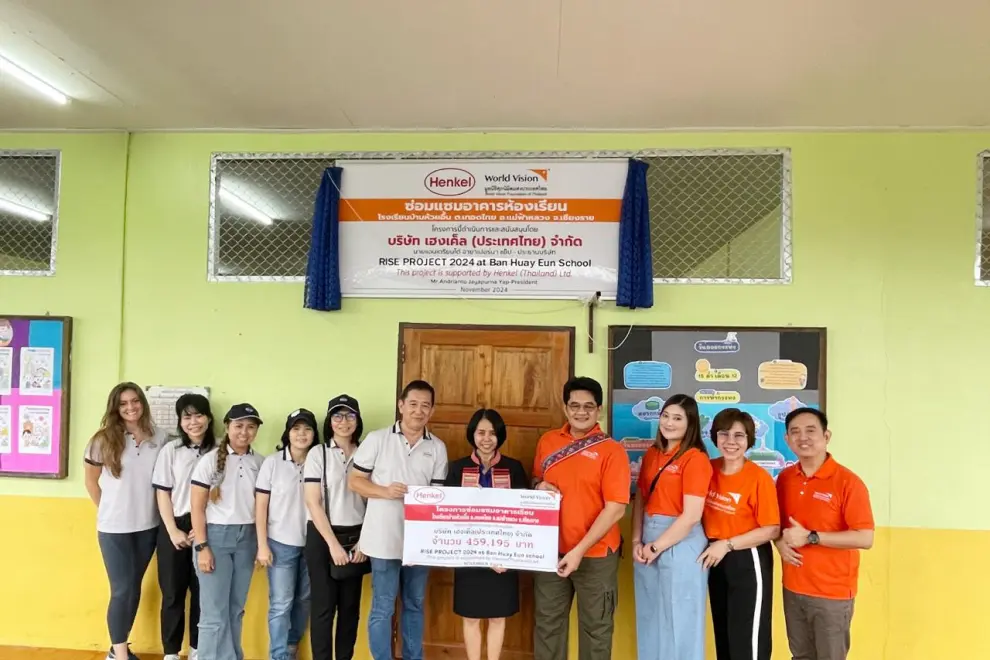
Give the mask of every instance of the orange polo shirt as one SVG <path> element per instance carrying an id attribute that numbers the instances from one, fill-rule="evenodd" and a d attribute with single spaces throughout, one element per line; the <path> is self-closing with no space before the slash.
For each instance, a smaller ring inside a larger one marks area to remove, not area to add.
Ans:
<path id="1" fill-rule="evenodd" d="M 562 495 L 559 522 L 559 552 L 563 554 L 574 548 L 585 536 L 608 501 L 628 504 L 631 477 L 628 457 L 621 445 L 610 438 L 563 460 L 550 467 L 544 475 L 542 463 L 549 456 L 576 440 L 571 434 L 569 424 L 562 428 L 549 431 L 538 440 L 534 461 L 533 476 L 557 487 Z M 606 556 L 609 551 L 616 552 L 620 543 L 620 528 L 616 523 L 584 556 L 593 558 Z M 602 433 L 600 427 L 596 425 L 587 435 Z"/>
<path id="2" fill-rule="evenodd" d="M 724 458 L 711 459 L 713 474 L 705 504 L 702 521 L 706 536 L 710 539 L 726 540 L 747 533 L 757 528 L 781 524 L 777 496 L 773 479 L 767 471 L 749 460 L 745 461 L 741 470 L 733 475 L 721 474 Z"/>
<path id="3" fill-rule="evenodd" d="M 826 532 L 874 529 L 874 520 L 867 488 L 861 479 L 828 455 L 825 462 L 813 476 L 807 478 L 799 464 L 792 465 L 779 473 L 776 484 L 782 525 L 786 529 L 792 517 L 809 531 Z M 783 587 L 795 593 L 828 599 L 845 600 L 855 598 L 857 591 L 860 559 L 858 550 L 833 549 L 820 546 L 805 545 L 796 551 L 802 556 L 802 566 L 796 567 L 786 563 L 782 563 Z"/>
<path id="4" fill-rule="evenodd" d="M 653 494 L 649 495 L 649 489 L 658 472 L 677 451 L 664 453 L 655 445 L 649 448 L 643 458 L 637 487 L 644 502 L 644 512 L 649 515 L 679 516 L 683 511 L 683 495 L 691 495 L 703 498 L 707 496 L 712 475 L 712 468 L 708 455 L 695 448 L 689 449 L 666 467 L 661 474 Z"/>

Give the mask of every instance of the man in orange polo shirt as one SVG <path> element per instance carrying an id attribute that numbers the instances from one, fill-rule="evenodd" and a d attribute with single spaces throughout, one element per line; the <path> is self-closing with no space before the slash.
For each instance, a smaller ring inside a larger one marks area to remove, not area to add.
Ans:
<path id="1" fill-rule="evenodd" d="M 776 543 L 783 567 L 783 603 L 789 647 L 794 660 L 845 660 L 850 647 L 850 628 L 858 582 L 859 550 L 873 547 L 874 523 L 868 491 L 863 481 L 851 471 L 837 463 L 826 450 L 831 437 L 825 413 L 812 408 L 800 408 L 789 413 L 785 421 L 787 442 L 800 461 L 781 472 L 776 482 L 783 533 Z"/>
<path id="2" fill-rule="evenodd" d="M 575 592 L 577 596 L 580 660 L 606 660 L 611 658 L 614 613 L 617 602 L 617 571 L 621 539 L 618 522 L 623 516 L 630 498 L 631 476 L 627 454 L 621 446 L 602 431 L 598 424 L 603 398 L 602 386 L 592 378 L 578 377 L 568 381 L 563 388 L 563 403 L 568 422 L 563 428 L 552 430 L 543 435 L 537 444 L 533 474 L 535 488 L 561 493 L 559 525 L 559 565 L 556 573 L 537 572 L 534 576 L 535 602 L 534 660 L 566 660 L 568 656 L 568 633 L 570 611 Z"/>

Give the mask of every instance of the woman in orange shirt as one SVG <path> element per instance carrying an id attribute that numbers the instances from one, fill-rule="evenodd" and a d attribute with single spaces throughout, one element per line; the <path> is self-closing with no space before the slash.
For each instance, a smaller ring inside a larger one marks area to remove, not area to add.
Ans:
<path id="1" fill-rule="evenodd" d="M 644 455 L 633 512 L 633 546 L 638 660 L 705 660 L 705 608 L 707 581 L 707 567 L 698 561 L 708 542 L 700 524 L 712 474 L 712 467 L 702 440 L 697 402 L 690 396 L 679 394 L 670 398 L 661 409 L 657 441 Z"/>
<path id="2" fill-rule="evenodd" d="M 703 512 L 703 527 L 711 542 L 698 561 L 709 570 L 709 591 L 717 658 L 721 660 L 771 660 L 771 622 L 773 579 L 773 556 L 770 542 L 778 536 L 780 522 L 775 484 L 769 472 L 745 458 L 745 452 L 755 445 L 755 423 L 750 415 L 736 408 L 727 408 L 718 413 L 712 423 L 711 438 L 723 456 L 712 460 L 713 476 Z"/>

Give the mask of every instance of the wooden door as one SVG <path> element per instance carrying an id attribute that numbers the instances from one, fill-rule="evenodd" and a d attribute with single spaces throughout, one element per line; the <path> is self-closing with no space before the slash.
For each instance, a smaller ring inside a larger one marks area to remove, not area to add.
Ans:
<path id="1" fill-rule="evenodd" d="M 469 455 L 471 450 L 466 438 L 467 423 L 478 408 L 494 408 L 502 415 L 509 431 L 501 453 L 521 461 L 530 476 L 537 440 L 548 429 L 563 426 L 565 419 L 561 398 L 563 385 L 573 374 L 573 328 L 421 326 L 403 324 L 400 328 L 399 389 L 413 379 L 424 379 L 436 389 L 436 402 L 430 430 L 445 442 L 450 461 Z M 424 653 L 427 660 L 465 658 L 461 621 L 453 612 L 453 570 L 434 568 L 431 572 L 425 599 Z M 533 583 L 530 575 L 522 573 L 520 583 L 520 612 L 507 621 L 502 657 L 506 660 L 530 660 L 533 656 Z M 393 648 L 395 658 L 401 658 L 401 639 L 396 625 Z"/>

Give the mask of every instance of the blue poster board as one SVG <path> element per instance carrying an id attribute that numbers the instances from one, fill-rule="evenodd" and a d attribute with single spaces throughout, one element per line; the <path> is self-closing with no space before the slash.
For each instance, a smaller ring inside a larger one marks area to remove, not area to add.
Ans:
<path id="1" fill-rule="evenodd" d="M 686 327 L 660 326 L 609 326 L 610 361 L 609 374 L 609 434 L 627 448 L 635 485 L 643 455 L 656 438 L 660 408 L 671 395 L 681 393 L 692 395 L 698 401 L 704 440 L 712 458 L 720 455 L 710 439 L 711 421 L 721 409 L 735 407 L 751 414 L 756 424 L 756 445 L 746 454 L 749 458 L 769 471 L 774 478 L 797 459 L 785 442 L 784 418 L 792 410 L 803 405 L 825 410 L 826 372 L 826 329 L 820 328 Z"/>

